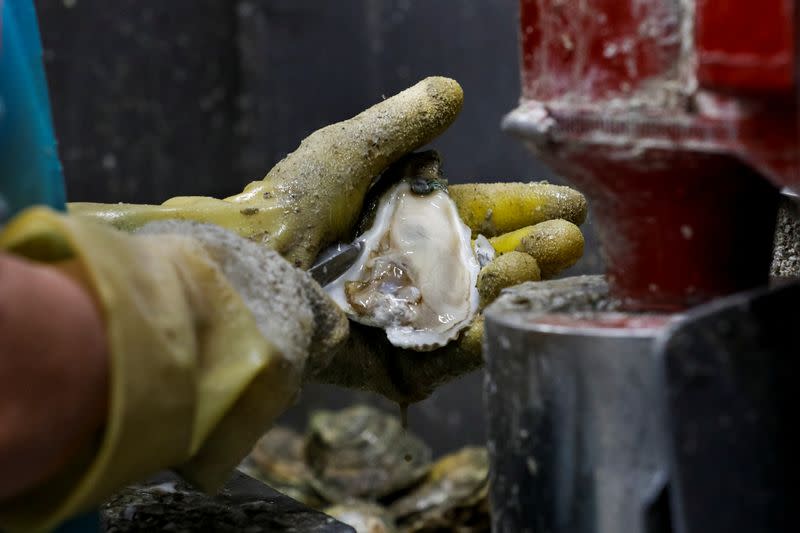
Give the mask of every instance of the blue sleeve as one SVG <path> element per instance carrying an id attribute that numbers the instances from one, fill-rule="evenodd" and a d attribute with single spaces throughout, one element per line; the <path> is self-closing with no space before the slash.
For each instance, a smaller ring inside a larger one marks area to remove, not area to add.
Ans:
<path id="1" fill-rule="evenodd" d="M 55 137 L 42 58 L 42 50 L 34 6 L 31 0 L 0 0 L 0 225 L 10 216 L 30 205 L 43 204 L 63 210 L 65 202 L 64 182 Z M 95 511 L 73 519 L 60 527 L 57 533 L 96 533 L 100 531 L 99 514 Z"/>
<path id="2" fill-rule="evenodd" d="M 42 204 L 63 210 L 65 202 L 64 182 L 55 137 L 42 58 L 42 49 L 35 12 L 32 0 L 0 0 L 0 221 L 31 205 Z"/>

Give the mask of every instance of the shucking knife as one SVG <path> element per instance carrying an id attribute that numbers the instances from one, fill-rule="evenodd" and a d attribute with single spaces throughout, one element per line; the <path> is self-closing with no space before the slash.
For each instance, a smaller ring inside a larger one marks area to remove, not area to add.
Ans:
<path id="1" fill-rule="evenodd" d="M 357 241 L 352 243 L 341 243 L 332 246 L 320 253 L 316 261 L 308 271 L 311 275 L 320 285 L 324 286 L 334 281 L 342 275 L 354 264 L 361 254 L 363 247 L 363 241 Z"/>

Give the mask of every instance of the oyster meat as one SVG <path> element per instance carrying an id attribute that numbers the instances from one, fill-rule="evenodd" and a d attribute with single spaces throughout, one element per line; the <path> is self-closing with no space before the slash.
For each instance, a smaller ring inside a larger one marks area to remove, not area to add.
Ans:
<path id="1" fill-rule="evenodd" d="M 469 325 L 477 313 L 479 300 L 476 284 L 480 266 L 472 246 L 470 229 L 460 219 L 456 206 L 442 187 L 422 188 L 412 187 L 412 180 L 404 179 L 394 186 L 382 197 L 373 224 L 359 239 L 363 245 L 361 256 L 348 271 L 326 287 L 330 296 L 355 321 L 385 329 L 389 342 L 398 347 L 426 351 L 445 345 Z"/>
<path id="2" fill-rule="evenodd" d="M 305 458 L 312 474 L 311 482 L 314 488 L 329 501 L 336 503 L 346 502 L 352 499 L 377 500 L 411 486 L 426 476 L 430 466 L 432 453 L 429 447 L 408 431 L 404 430 L 398 418 L 368 406 L 355 406 L 338 412 L 318 411 L 311 417 L 305 449 Z"/>

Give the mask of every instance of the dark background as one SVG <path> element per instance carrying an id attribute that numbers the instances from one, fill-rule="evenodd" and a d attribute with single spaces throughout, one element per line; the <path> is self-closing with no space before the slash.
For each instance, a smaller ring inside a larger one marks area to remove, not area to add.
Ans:
<path id="1" fill-rule="evenodd" d="M 454 126 L 432 145 L 443 154 L 446 176 L 452 181 L 524 181 L 554 178 L 524 150 L 520 142 L 499 131 L 500 118 L 517 104 L 519 92 L 517 41 L 517 0 L 168 0 L 37 0 L 53 109 L 70 199 L 84 201 L 158 203 L 174 195 L 226 196 L 240 191 L 247 182 L 260 178 L 314 129 L 350 116 L 429 75 L 446 75 L 461 82 L 466 96 L 464 109 Z M 434 397 L 410 409 L 411 429 L 425 436 L 438 453 L 466 444 L 483 442 L 482 373 L 474 373 L 439 390 Z M 284 420 L 301 428 L 310 409 L 321 407 L 339 408 L 361 399 L 396 408 L 368 395 L 348 393 L 332 387 L 309 387 Z M 587 258 L 568 274 L 601 271 L 600 260 L 589 224 Z"/>

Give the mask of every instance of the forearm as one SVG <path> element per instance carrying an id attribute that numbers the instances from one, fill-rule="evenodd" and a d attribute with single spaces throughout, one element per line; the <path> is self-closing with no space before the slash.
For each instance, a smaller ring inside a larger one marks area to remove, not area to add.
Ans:
<path id="1" fill-rule="evenodd" d="M 290 404 L 297 392 L 304 354 L 289 354 L 291 346 L 269 341 L 274 336 L 306 338 L 300 333 L 288 336 L 286 330 L 262 332 L 257 316 L 273 317 L 278 309 L 249 310 L 238 285 L 251 288 L 265 300 L 284 309 L 292 302 L 298 288 L 285 283 L 288 273 L 306 277 L 273 252 L 237 237 L 229 245 L 241 253 L 230 255 L 226 249 L 181 232 L 129 235 L 95 223 L 36 207 L 19 214 L 0 231 L 0 247 L 39 264 L 64 271 L 65 261 L 72 261 L 81 287 L 96 300 L 107 339 L 108 397 L 104 421 L 83 433 L 97 437 L 48 470 L 57 472 L 43 482 L 28 481 L 30 489 L 17 498 L 0 499 L 0 528 L 10 531 L 49 529 L 66 518 L 91 508 L 124 486 L 170 467 L 201 488 L 216 491 L 268 425 Z M 67 346 L 83 335 L 79 326 L 60 318 L 59 335 L 52 334 L 50 344 Z M 35 316 L 33 329 L 45 329 L 56 313 L 36 307 L 19 312 Z M 67 420 L 50 423 L 37 442 L 66 449 L 65 443 L 51 441 L 53 428 L 73 423 Z M 308 350 L 313 344 L 314 313 L 306 309 L 307 321 L 298 321 L 297 327 L 309 331 Z M 89 362 L 62 365 L 61 372 L 80 376 Z M 7 380 L 19 372 L 36 370 L 16 364 L 5 371 Z M 56 395 L 61 403 L 76 402 L 74 390 Z M 56 377 L 47 375 L 37 379 L 45 391 Z M 45 295 L 28 293 L 29 301 L 47 301 Z M 75 361 L 70 352 L 60 352 L 61 361 Z M 76 412 L 89 410 L 80 400 Z M 64 307 L 63 303 L 48 303 L 50 308 Z M 45 352 L 40 346 L 29 351 Z M 26 458 L 27 465 L 38 459 Z"/>
<path id="2" fill-rule="evenodd" d="M 0 501 L 31 488 L 57 472 L 82 448 L 89 445 L 104 423 L 108 396 L 108 357 L 103 321 L 90 295 L 75 281 L 55 268 L 41 266 L 13 256 L 0 254 L 0 391 L 0 479 Z"/>

